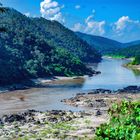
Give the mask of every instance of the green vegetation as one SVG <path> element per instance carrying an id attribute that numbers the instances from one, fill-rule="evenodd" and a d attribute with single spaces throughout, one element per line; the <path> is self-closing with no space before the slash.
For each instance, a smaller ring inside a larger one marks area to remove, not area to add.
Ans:
<path id="1" fill-rule="evenodd" d="M 78 75 L 91 74 L 94 72 L 85 66 L 84 62 L 98 62 L 101 60 L 101 56 L 95 49 L 91 47 L 85 42 L 77 37 L 73 32 L 69 30 L 59 23 L 55 21 L 49 21 L 45 19 L 41 18 L 29 18 L 15 10 L 9 8 L 5 8 L 6 10 L 4 13 L 0 14 L 0 25 L 4 28 L 6 28 L 6 32 L 0 32 L 0 85 L 5 84 L 10 84 L 22 81 L 27 79 L 36 77 L 55 76 L 71 76 Z"/>
<path id="2" fill-rule="evenodd" d="M 78 36 L 84 40 L 93 47 L 97 49 L 101 54 L 105 55 L 109 55 L 121 49 L 121 48 L 125 45 L 121 43 L 110 39 L 98 36 L 90 35 L 78 32 L 76 32 L 77 37 Z"/>
<path id="3" fill-rule="evenodd" d="M 2 4 L 0 2 L 0 14 L 4 13 L 6 9 L 2 7 Z M 0 25 L 0 32 L 3 32 L 7 30 Z"/>
<path id="4" fill-rule="evenodd" d="M 135 57 L 140 55 L 140 45 L 134 45 L 136 46 L 131 46 L 121 49 L 114 53 L 112 54 L 115 55 L 123 56 L 127 58 Z"/>
<path id="5" fill-rule="evenodd" d="M 109 110 L 109 113 L 111 116 L 110 122 L 106 124 L 101 125 L 96 131 L 96 140 L 139 140 L 140 138 L 140 102 L 132 102 L 124 101 L 120 104 L 114 104 L 112 108 L 112 109 Z"/>
<path id="6" fill-rule="evenodd" d="M 134 65 L 139 65 L 140 63 L 140 54 L 138 57 L 137 55 L 131 64 Z"/>
<path id="7" fill-rule="evenodd" d="M 106 57 L 110 57 L 116 59 L 124 59 L 126 57 L 124 56 L 117 55 L 113 55 L 109 54 L 111 55 L 105 55 Z"/>

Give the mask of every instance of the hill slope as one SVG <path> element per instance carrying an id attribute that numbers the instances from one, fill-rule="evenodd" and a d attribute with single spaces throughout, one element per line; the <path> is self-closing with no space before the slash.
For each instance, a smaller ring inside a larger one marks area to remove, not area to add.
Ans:
<path id="1" fill-rule="evenodd" d="M 89 44 L 95 48 L 101 53 L 104 55 L 107 54 L 112 54 L 112 53 L 117 51 L 124 46 L 123 45 L 123 44 L 119 42 L 106 38 L 98 36 L 90 35 L 78 32 L 76 32 L 76 35 L 87 42 Z"/>
<path id="2" fill-rule="evenodd" d="M 140 44 L 140 40 L 135 41 L 129 42 L 124 44 L 126 47 L 135 46 Z"/>
<path id="3" fill-rule="evenodd" d="M 140 44 L 138 45 L 131 46 L 124 48 L 120 49 L 119 51 L 114 53 L 116 55 L 124 56 L 128 58 L 138 56 L 140 55 Z"/>
<path id="4" fill-rule="evenodd" d="M 33 18 L 32 20 L 37 26 L 41 27 L 41 32 L 45 32 L 45 34 L 43 34 L 49 44 L 60 48 L 65 48 L 75 55 L 80 57 L 81 60 L 85 62 L 98 62 L 102 59 L 100 59 L 100 54 L 92 47 L 86 42 L 81 39 L 75 35 L 75 33 L 67 28 L 66 28 L 62 25 L 56 21 L 50 21 L 43 18 Z M 47 32 L 47 36 L 46 34 Z"/>
<path id="5" fill-rule="evenodd" d="M 24 79 L 34 77 L 39 77 L 60 75 L 64 75 L 68 76 L 77 75 L 90 74 L 93 72 L 85 66 L 83 62 L 99 62 L 101 58 L 99 53 L 95 49 L 90 47 L 87 43 L 78 38 L 73 32 L 67 29 L 63 26 L 57 22 L 48 21 L 42 18 L 35 19 L 29 18 L 20 13 L 14 9 L 6 8 L 7 9 L 5 13 L 0 14 L 0 25 L 6 29 L 6 32 L 0 32 L 0 84 L 10 84 L 14 82 L 18 82 Z M 49 28 L 45 28 L 46 25 Z"/>

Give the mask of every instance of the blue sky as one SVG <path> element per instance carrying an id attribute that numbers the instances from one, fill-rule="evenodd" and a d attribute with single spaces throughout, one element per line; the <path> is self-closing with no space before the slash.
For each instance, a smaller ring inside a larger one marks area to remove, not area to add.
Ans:
<path id="1" fill-rule="evenodd" d="M 3 4 L 5 6 L 12 7 L 25 14 L 28 16 L 42 16 L 47 19 L 52 20 L 56 20 L 60 22 L 66 26 L 67 27 L 75 31 L 80 31 L 89 34 L 98 35 L 106 37 L 117 40 L 123 42 L 127 42 L 135 40 L 140 40 L 140 0 L 21 0 L 0 0 Z"/>

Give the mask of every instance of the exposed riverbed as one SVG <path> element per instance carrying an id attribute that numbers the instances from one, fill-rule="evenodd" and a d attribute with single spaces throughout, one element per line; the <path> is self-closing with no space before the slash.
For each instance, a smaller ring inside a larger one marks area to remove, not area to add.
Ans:
<path id="1" fill-rule="evenodd" d="M 114 90 L 125 87 L 129 85 L 140 85 L 140 74 L 133 71 L 129 69 L 122 67 L 123 64 L 128 62 L 125 60 L 103 59 L 102 63 L 93 65 L 92 68 L 96 70 L 101 71 L 101 73 L 102 74 L 91 77 L 87 77 L 78 79 L 64 80 L 60 80 L 59 82 L 51 84 L 51 83 L 47 84 L 45 88 L 36 88 L 24 90 L 8 92 L 4 94 L 0 94 L 0 116 L 4 115 L 2 114 L 7 114 L 15 112 L 19 112 L 24 111 L 28 109 L 32 109 L 44 111 L 49 110 L 68 110 L 77 111 L 85 109 L 86 108 L 79 107 L 79 108 L 66 105 L 60 101 L 64 99 L 70 98 L 74 96 L 78 93 L 84 92 L 85 93 L 93 90 L 94 89 L 101 88 Z"/>

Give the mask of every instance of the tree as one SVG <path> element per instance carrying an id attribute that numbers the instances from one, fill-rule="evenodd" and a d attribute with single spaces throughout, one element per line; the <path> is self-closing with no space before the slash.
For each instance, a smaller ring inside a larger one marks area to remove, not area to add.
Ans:
<path id="1" fill-rule="evenodd" d="M 2 3 L 0 3 L 0 14 L 4 13 L 6 9 L 2 6 Z M 0 32 L 5 32 L 7 30 L 5 28 L 1 27 L 0 28 Z"/>

